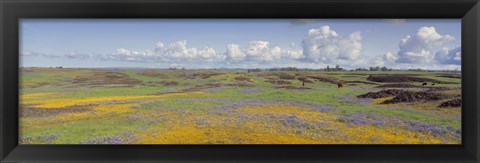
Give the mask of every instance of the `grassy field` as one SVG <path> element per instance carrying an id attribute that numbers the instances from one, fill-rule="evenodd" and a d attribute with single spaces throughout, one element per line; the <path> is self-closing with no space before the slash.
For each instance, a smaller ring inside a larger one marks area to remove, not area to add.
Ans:
<path id="1" fill-rule="evenodd" d="M 452 73 L 400 71 L 340 71 L 336 72 L 316 71 L 271 71 L 249 72 L 245 70 L 198 70 L 98 69 L 20 68 L 20 144 L 27 144 L 461 144 L 461 107 L 458 102 L 461 98 L 461 78 L 459 74 Z"/>

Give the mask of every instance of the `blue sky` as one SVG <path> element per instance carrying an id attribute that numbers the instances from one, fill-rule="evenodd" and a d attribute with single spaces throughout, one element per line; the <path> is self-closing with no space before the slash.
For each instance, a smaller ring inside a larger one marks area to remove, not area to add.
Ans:
<path id="1" fill-rule="evenodd" d="M 384 66 L 402 69 L 411 68 L 436 69 L 460 69 L 460 57 L 461 23 L 460 19 L 399 19 L 393 20 L 377 19 L 214 19 L 21 19 L 20 24 L 20 36 L 21 66 L 29 67 L 33 66 L 42 67 L 58 66 L 71 67 L 136 67 L 159 68 L 177 67 L 196 68 L 216 68 L 220 67 L 241 68 L 249 68 L 254 67 L 263 68 L 291 66 L 309 68 L 320 68 L 337 65 L 348 68 L 376 66 Z"/>

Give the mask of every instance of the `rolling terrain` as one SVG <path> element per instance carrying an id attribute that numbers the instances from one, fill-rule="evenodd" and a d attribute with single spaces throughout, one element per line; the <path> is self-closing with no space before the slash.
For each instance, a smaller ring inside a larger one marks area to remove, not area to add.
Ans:
<path id="1" fill-rule="evenodd" d="M 20 135 L 19 139 L 21 144 L 461 144 L 461 75 L 457 73 L 401 71 L 278 71 L 153 69 L 89 69 L 59 68 L 20 68 Z"/>

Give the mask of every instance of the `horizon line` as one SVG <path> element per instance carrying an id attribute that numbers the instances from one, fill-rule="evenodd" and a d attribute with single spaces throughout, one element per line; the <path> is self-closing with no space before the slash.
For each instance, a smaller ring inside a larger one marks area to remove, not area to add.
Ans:
<path id="1" fill-rule="evenodd" d="M 164 68 L 142 67 L 73 67 L 55 66 L 51 66 L 47 67 L 43 66 L 26 66 L 22 67 L 19 67 L 19 69 L 24 68 L 42 68 L 63 69 L 148 69 L 169 70 L 183 70 L 181 69 L 188 70 L 252 70 L 256 69 L 265 70 L 278 69 L 291 68 L 295 68 L 298 70 L 324 70 L 327 68 L 307 68 L 287 67 L 283 67 L 261 68 L 230 68 L 226 67 L 214 68 L 184 68 L 172 67 Z M 461 69 L 423 69 L 419 68 L 413 69 L 397 69 L 385 67 L 390 69 L 386 71 L 414 71 L 418 70 L 425 71 L 450 71 L 461 72 Z M 359 69 L 366 69 L 364 70 L 357 70 L 360 71 L 373 71 L 368 68 L 358 67 L 360 68 L 344 68 L 340 67 L 341 69 L 342 70 L 337 70 L 333 67 L 332 66 L 330 71 L 349 71 Z M 373 67 L 377 67 L 381 68 L 383 67 L 377 66 L 371 66 Z M 383 70 L 379 70 L 377 71 L 381 71 Z"/>

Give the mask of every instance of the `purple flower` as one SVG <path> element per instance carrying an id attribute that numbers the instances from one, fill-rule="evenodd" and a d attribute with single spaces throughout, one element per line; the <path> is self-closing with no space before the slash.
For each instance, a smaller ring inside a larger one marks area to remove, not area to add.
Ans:
<path id="1" fill-rule="evenodd" d="M 134 137 L 132 132 L 123 132 L 118 134 L 115 136 L 101 136 L 90 139 L 82 142 L 82 144 L 133 144 L 135 140 L 135 137 Z"/>
<path id="2" fill-rule="evenodd" d="M 283 121 L 281 121 L 284 125 L 293 127 L 298 128 L 316 129 L 317 128 L 316 126 L 305 121 L 295 116 L 289 116 L 283 115 L 281 116 L 282 120 Z"/>
<path id="3" fill-rule="evenodd" d="M 31 143 L 42 144 L 51 144 L 54 140 L 58 138 L 58 135 L 56 134 L 51 134 L 47 135 L 41 134 L 43 135 L 33 136 L 28 136 L 20 139 L 20 143 L 27 144 Z"/>
<path id="4" fill-rule="evenodd" d="M 455 137 L 460 138 L 461 134 L 461 130 L 459 129 L 455 130 L 454 128 L 449 126 L 445 128 L 438 126 L 430 124 L 397 118 L 391 117 L 381 116 L 369 114 L 360 113 L 358 114 L 353 114 L 345 116 L 339 117 L 337 121 L 348 123 L 356 125 L 363 125 L 386 126 L 393 126 L 405 129 L 410 130 L 431 134 L 435 136 L 441 136 L 447 134 L 454 134 Z"/>
<path id="5" fill-rule="evenodd" d="M 353 96 L 340 96 L 339 98 L 342 100 L 352 104 L 359 104 L 364 105 L 368 104 L 372 102 L 372 99 L 370 98 L 357 98 Z"/>

